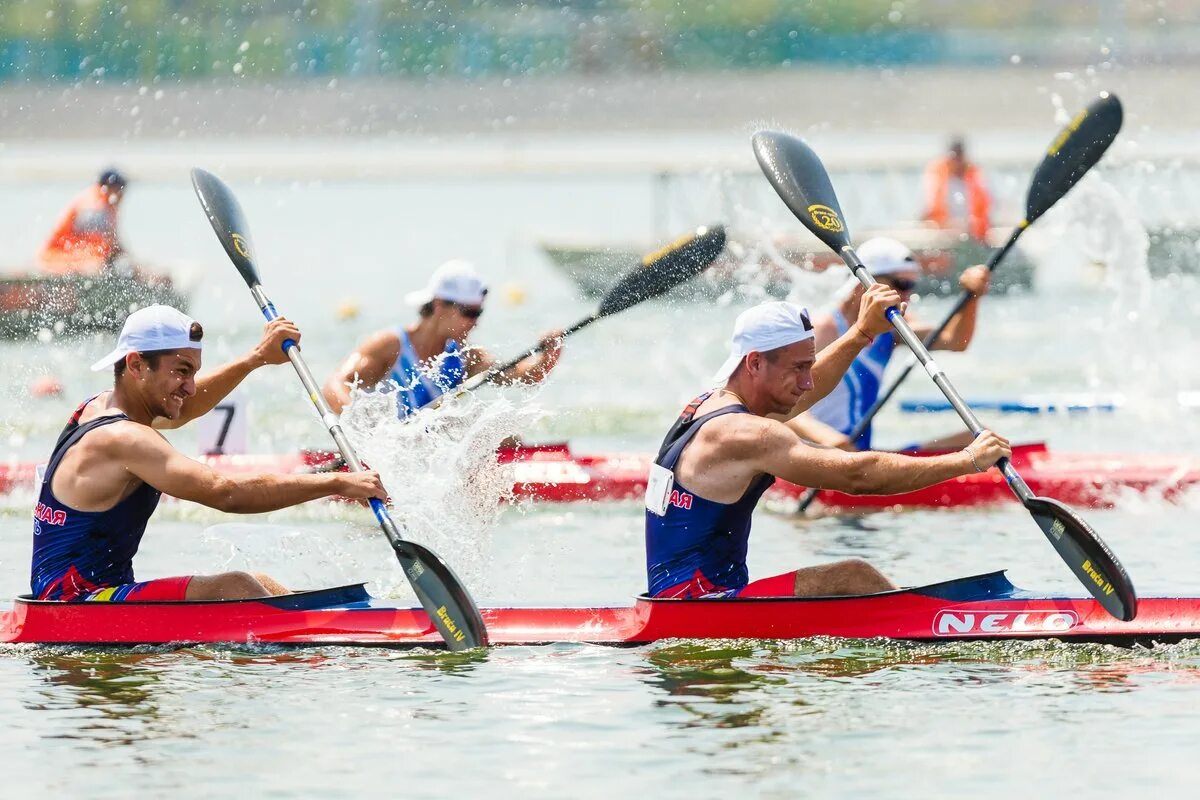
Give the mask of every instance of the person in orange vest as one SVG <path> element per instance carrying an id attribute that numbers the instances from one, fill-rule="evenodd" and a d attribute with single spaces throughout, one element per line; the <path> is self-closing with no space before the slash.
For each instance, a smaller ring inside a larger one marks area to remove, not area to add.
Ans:
<path id="1" fill-rule="evenodd" d="M 965 146 L 962 138 L 955 138 L 950 145 L 948 154 L 929 164 L 924 174 L 925 210 L 923 218 L 942 228 L 965 231 L 974 239 L 984 241 L 988 230 L 991 200 L 981 170 L 965 158 Z"/>
<path id="2" fill-rule="evenodd" d="M 96 183 L 78 195 L 60 218 L 53 232 L 38 254 L 43 272 L 58 275 L 71 274 L 96 275 L 112 267 L 114 260 L 124 252 L 117 235 L 118 210 L 128 181 L 115 169 L 108 169 L 101 173 Z"/>

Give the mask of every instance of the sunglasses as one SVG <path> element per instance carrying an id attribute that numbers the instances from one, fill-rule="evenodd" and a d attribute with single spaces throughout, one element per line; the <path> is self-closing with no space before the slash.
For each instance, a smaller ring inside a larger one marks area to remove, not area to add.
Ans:
<path id="1" fill-rule="evenodd" d="M 876 280 L 900 292 L 909 292 L 916 289 L 917 281 L 905 278 L 883 277 Z"/>
<path id="2" fill-rule="evenodd" d="M 453 304 L 461 315 L 469 319 L 477 319 L 483 314 L 483 307 L 481 306 L 477 307 L 467 306 L 457 303 Z"/>

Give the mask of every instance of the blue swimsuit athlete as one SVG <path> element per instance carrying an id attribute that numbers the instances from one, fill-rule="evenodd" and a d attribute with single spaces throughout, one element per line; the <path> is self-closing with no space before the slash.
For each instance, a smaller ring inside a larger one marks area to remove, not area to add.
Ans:
<path id="1" fill-rule="evenodd" d="M 872 593 L 895 588 L 891 581 L 865 561 L 854 559 L 798 569 L 752 581 L 746 563 L 752 511 L 776 476 L 801 485 L 858 494 L 887 494 L 911 491 L 972 472 L 987 470 L 1011 451 L 1006 440 L 986 430 L 964 450 L 941 456 L 917 457 L 878 452 L 849 452 L 812 446 L 800 437 L 789 421 L 835 387 L 858 353 L 891 328 L 883 312 L 901 303 L 897 291 L 878 284 L 864 294 L 856 324 L 817 356 L 812 325 L 805 311 L 787 302 L 770 302 L 742 312 L 735 324 L 730 357 L 713 378 L 719 389 L 701 395 L 688 406 L 667 435 L 650 474 L 646 498 L 646 539 L 648 594 L 661 597 L 800 596 Z"/>
<path id="2" fill-rule="evenodd" d="M 398 417 L 404 418 L 460 385 L 466 379 L 492 368 L 493 358 L 481 349 L 467 346 L 467 339 L 482 315 L 488 290 L 470 262 L 455 259 L 443 263 L 432 274 L 426 287 L 409 293 L 405 298 L 406 303 L 418 309 L 418 320 L 410 326 L 386 328 L 366 337 L 326 381 L 322 391 L 331 408 L 339 413 L 350 403 L 352 386 L 359 385 L 368 391 L 379 387 L 395 392 Z M 561 331 L 551 331 L 543 335 L 544 351 L 524 360 L 502 376 L 508 381 L 539 382 L 556 366 L 561 350 Z"/>
<path id="3" fill-rule="evenodd" d="M 872 431 L 870 425 L 851 443 L 848 436 L 863 418 L 879 396 L 884 385 L 884 372 L 896 347 L 903 346 L 891 331 L 880 335 L 860 354 L 835 388 L 796 423 L 802 436 L 820 444 L 851 450 L 867 450 L 872 448 Z M 911 250 L 899 241 L 884 236 L 865 241 L 856 252 L 878 282 L 894 289 L 905 302 L 916 287 L 920 268 Z M 931 346 L 931 350 L 965 351 L 970 344 L 975 332 L 979 298 L 988 292 L 991 272 L 985 266 L 972 266 L 960 275 L 959 285 L 973 296 Z M 826 313 L 816 315 L 813 320 L 818 351 L 844 334 L 856 321 L 863 288 L 856 278 L 851 278 L 846 288 L 839 293 L 837 305 Z M 958 449 L 971 442 L 971 433 L 964 431 L 945 438 L 907 446 L 903 450 L 941 450 Z M 918 337 L 925 340 L 933 327 L 909 316 L 908 321 Z"/>
<path id="4" fill-rule="evenodd" d="M 163 578 L 139 582 L 134 578 L 133 559 L 162 493 L 234 513 L 260 513 L 331 495 L 386 498 L 377 473 L 309 475 L 226 475 L 178 453 L 154 427 L 175 427 L 210 410 L 255 368 L 287 361 L 281 345 L 287 339 L 299 341 L 300 331 L 284 318 L 269 323 L 261 343 L 245 357 L 216 369 L 200 381 L 202 326 L 174 308 L 158 305 L 135 311 L 127 318 L 115 349 L 93 365 L 92 370 L 113 370 L 113 388 L 81 404 L 58 439 L 41 483 L 34 514 L 31 589 L 38 599 L 72 601 L 177 601 L 254 598 L 288 591 L 269 577 L 241 572 Z"/>

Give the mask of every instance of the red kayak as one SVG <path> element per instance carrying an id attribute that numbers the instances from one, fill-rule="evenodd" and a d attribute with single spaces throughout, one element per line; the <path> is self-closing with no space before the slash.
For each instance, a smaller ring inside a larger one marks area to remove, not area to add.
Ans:
<path id="1" fill-rule="evenodd" d="M 1035 494 L 1052 497 L 1076 507 L 1108 507 L 1130 493 L 1171 500 L 1200 482 L 1200 459 L 1167 455 L 1057 454 L 1041 443 L 1014 446 L 1013 461 Z M 551 502 L 630 500 L 643 498 L 650 456 L 645 454 L 574 454 L 566 444 L 550 444 L 499 451 L 498 459 L 512 467 L 515 497 Z M 817 496 L 825 507 L 837 510 L 915 508 L 945 508 L 986 506 L 1012 502 L 1011 493 L 998 470 L 968 475 L 915 492 L 883 496 L 856 496 L 824 491 Z M 302 472 L 329 468 L 337 462 L 337 454 L 323 451 L 304 451 L 296 454 L 203 456 L 200 460 L 225 470 L 248 472 Z M 32 491 L 35 469 L 34 463 L 0 464 L 0 494 L 24 487 Z M 805 488 L 779 480 L 768 495 L 776 499 L 800 498 Z"/>
<path id="2" fill-rule="evenodd" d="M 649 643 L 665 639 L 797 639 L 820 636 L 930 641 L 968 640 L 1053 639 L 1121 644 L 1164 642 L 1200 637 L 1200 597 L 1141 597 L 1136 620 L 1124 623 L 1108 615 L 1093 599 L 1024 591 L 1013 586 L 1002 571 L 920 587 L 859 596 L 811 598 L 762 598 L 691 600 L 637 598 L 633 606 L 568 608 L 483 608 L 490 644 L 534 644 L 556 642 L 582 642 L 617 645 Z M 442 640 L 423 609 L 403 608 L 372 597 L 361 584 L 256 600 L 181 603 L 16 601 L 12 608 L 0 610 L 0 643 L 43 643 L 97 645 L 216 643 L 291 645 L 331 645 L 442 646 Z"/>
<path id="3" fill-rule="evenodd" d="M 1192 486 L 1200 484 L 1200 459 L 1168 455 L 1059 454 L 1050 452 L 1043 443 L 1014 446 L 1012 460 L 1034 493 L 1080 507 L 1110 507 L 1127 492 L 1171 500 Z M 501 453 L 501 460 L 513 462 L 516 496 L 552 501 L 635 499 L 644 496 L 650 457 L 642 454 L 573 455 L 566 445 L 551 445 Z M 824 507 L 839 510 L 894 508 L 945 508 L 1012 503 L 1012 494 L 999 470 L 965 476 L 921 490 L 897 495 L 854 496 L 826 490 L 817 496 Z M 799 498 L 807 489 L 785 481 L 777 481 L 768 496 L 776 499 Z"/>

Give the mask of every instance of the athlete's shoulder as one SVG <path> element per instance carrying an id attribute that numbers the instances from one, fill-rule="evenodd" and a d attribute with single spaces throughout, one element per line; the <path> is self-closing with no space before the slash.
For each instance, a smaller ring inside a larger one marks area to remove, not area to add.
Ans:
<path id="1" fill-rule="evenodd" d="M 771 444 L 789 431 L 780 422 L 749 413 L 735 413 L 717 417 L 706 423 L 699 433 L 701 440 L 733 458 L 739 458 Z"/>

